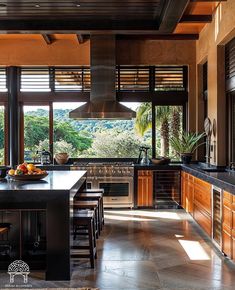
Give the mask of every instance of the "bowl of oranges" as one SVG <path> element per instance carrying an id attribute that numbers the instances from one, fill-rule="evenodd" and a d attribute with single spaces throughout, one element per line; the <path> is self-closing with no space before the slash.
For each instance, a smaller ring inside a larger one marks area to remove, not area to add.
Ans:
<path id="1" fill-rule="evenodd" d="M 40 180 L 46 177 L 48 174 L 46 171 L 39 168 L 38 168 L 33 164 L 21 163 L 23 164 L 19 164 L 16 169 L 11 169 L 8 171 L 8 175 L 11 179 L 18 180 Z"/>

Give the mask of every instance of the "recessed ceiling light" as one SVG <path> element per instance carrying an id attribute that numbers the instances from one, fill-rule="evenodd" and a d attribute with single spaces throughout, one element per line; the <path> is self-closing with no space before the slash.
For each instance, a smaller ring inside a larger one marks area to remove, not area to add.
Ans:
<path id="1" fill-rule="evenodd" d="M 80 3 L 76 2 L 75 5 L 76 7 L 80 7 L 82 5 Z"/>
<path id="2" fill-rule="evenodd" d="M 40 8 L 41 7 L 40 4 L 35 4 L 36 9 L 37 8 Z"/>

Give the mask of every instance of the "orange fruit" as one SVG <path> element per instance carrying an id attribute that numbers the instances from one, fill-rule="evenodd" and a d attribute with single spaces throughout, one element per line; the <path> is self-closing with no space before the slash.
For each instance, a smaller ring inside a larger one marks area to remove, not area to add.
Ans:
<path id="1" fill-rule="evenodd" d="M 27 164 L 27 167 L 28 171 L 34 171 L 36 168 L 34 164 Z"/>
<path id="2" fill-rule="evenodd" d="M 14 169 L 10 169 L 8 172 L 8 174 L 12 176 L 13 175 L 15 174 L 15 170 Z"/>

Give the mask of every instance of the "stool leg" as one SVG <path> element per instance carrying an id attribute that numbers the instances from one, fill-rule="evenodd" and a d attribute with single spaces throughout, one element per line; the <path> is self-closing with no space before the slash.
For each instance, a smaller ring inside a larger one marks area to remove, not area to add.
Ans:
<path id="1" fill-rule="evenodd" d="M 95 254 L 95 259 L 97 259 L 97 248 L 96 241 L 95 226 L 95 221 L 96 220 L 92 219 L 92 223 L 93 235 L 94 242 Z"/>
<path id="2" fill-rule="evenodd" d="M 90 260 L 91 268 L 94 268 L 94 242 L 93 233 L 92 224 L 92 220 L 91 220 L 88 225 L 89 240 L 89 244 Z"/>
<path id="3" fill-rule="evenodd" d="M 101 199 L 101 203 L 102 217 L 102 222 L 104 226 L 104 211 L 103 202 L 103 198 Z"/>
<path id="4" fill-rule="evenodd" d="M 98 210 L 97 208 L 93 211 L 95 211 L 95 215 L 96 225 L 96 238 L 98 239 L 100 235 L 99 225 L 99 221 Z"/>
<path id="5" fill-rule="evenodd" d="M 103 225 L 102 212 L 102 200 L 100 197 L 99 202 L 99 208 L 100 222 L 100 229 L 102 230 L 103 229 Z"/>

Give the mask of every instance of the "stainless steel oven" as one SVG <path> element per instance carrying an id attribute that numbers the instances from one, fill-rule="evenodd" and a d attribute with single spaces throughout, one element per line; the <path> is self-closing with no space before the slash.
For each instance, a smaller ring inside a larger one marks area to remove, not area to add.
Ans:
<path id="1" fill-rule="evenodd" d="M 98 183 L 98 188 L 103 188 L 104 190 L 104 206 L 107 207 L 133 207 L 133 178 L 127 178 L 114 177 L 110 178 L 104 178 L 99 180 Z"/>
<path id="2" fill-rule="evenodd" d="M 78 169 L 87 170 L 87 188 L 104 188 L 104 207 L 109 208 L 133 208 L 134 180 L 134 171 L 133 164 L 125 163 L 89 163 L 84 166 L 79 168 L 76 166 L 71 169 Z"/>

